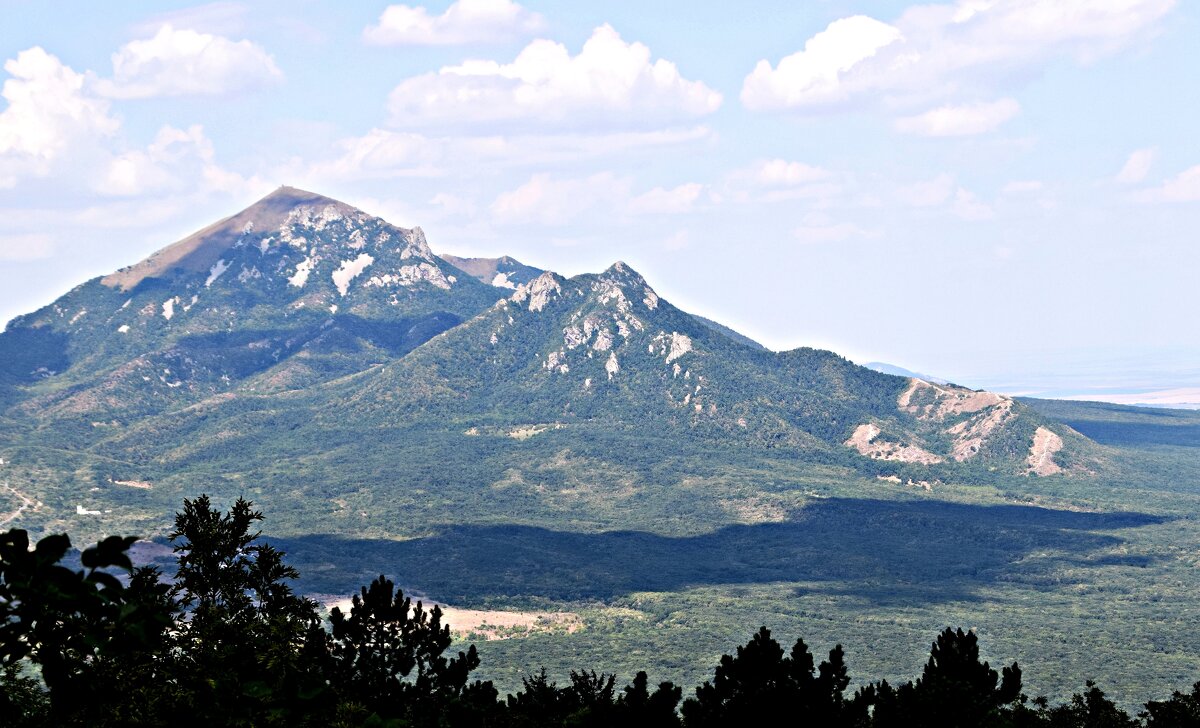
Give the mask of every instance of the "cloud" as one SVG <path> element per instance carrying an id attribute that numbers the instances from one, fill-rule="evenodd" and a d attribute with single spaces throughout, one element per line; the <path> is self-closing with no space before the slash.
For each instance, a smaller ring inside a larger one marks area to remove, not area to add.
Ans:
<path id="1" fill-rule="evenodd" d="M 728 174 L 724 184 L 719 191 L 710 192 L 715 202 L 726 201 L 740 203 L 764 202 L 768 203 L 808 201 L 824 207 L 844 193 L 848 176 L 843 174 L 836 175 L 824 168 L 797 161 L 775 158 L 759 160 L 746 167 L 735 170 Z"/>
<path id="2" fill-rule="evenodd" d="M 111 98 L 130 99 L 175 96 L 194 96 L 217 95 L 257 88 L 282 81 L 283 75 L 271 56 L 261 47 L 247 40 L 233 41 L 225 37 L 184 29 L 177 29 L 166 23 L 150 39 L 133 41 L 121 47 L 112 57 L 113 75 L 112 79 L 98 79 L 94 85 L 98 94 Z"/>
<path id="3" fill-rule="evenodd" d="M 855 223 L 847 222 L 836 222 L 823 213 L 810 213 L 803 218 L 802 225 L 792 230 L 793 236 L 800 242 L 808 244 L 815 244 L 839 242 L 856 238 L 876 237 L 877 232 L 865 229 Z"/>
<path id="4" fill-rule="evenodd" d="M 585 212 L 599 207 L 610 208 L 623 207 L 629 196 L 631 181 L 627 178 L 620 178 L 605 171 L 585 178 L 569 179 L 555 178 L 547 173 L 534 174 L 526 183 L 513 190 L 500 194 L 490 207 L 494 217 L 501 224 L 535 223 L 548 226 L 564 225 Z"/>
<path id="5" fill-rule="evenodd" d="M 50 162 L 63 155 L 73 146 L 95 138 L 111 136 L 119 129 L 120 122 L 109 114 L 109 105 L 106 101 L 88 97 L 83 93 L 84 77 L 41 48 L 33 47 L 5 62 L 4 69 L 11 77 L 4 84 L 1 93 L 9 105 L 0 115 L 0 158 L 23 159 L 35 162 Z"/>
<path id="6" fill-rule="evenodd" d="M 1139 200 L 1151 202 L 1195 202 L 1200 201 L 1200 165 L 1195 165 L 1166 180 L 1159 187 L 1144 191 L 1137 196 Z"/>
<path id="7" fill-rule="evenodd" d="M 145 148 L 125 152 L 112 158 L 94 185 L 96 192 L 106 196 L 126 197 L 147 195 L 158 196 L 165 194 L 200 189 L 223 192 L 232 196 L 248 195 L 262 188 L 264 183 L 256 178 L 247 179 L 238 174 L 222 168 L 216 163 L 214 148 L 200 125 L 194 125 L 185 130 L 166 125 L 160 129 L 153 142 Z"/>
<path id="8" fill-rule="evenodd" d="M 914 207 L 931 207 L 941 205 L 950 199 L 955 189 L 955 180 L 950 174 L 944 173 L 931 179 L 903 186 L 897 190 L 896 196 L 902 203 Z"/>
<path id="9" fill-rule="evenodd" d="M 1003 98 L 996 101 L 962 105 L 944 105 L 921 114 L 897 119 L 894 125 L 896 130 L 902 133 L 933 137 L 964 136 L 983 134 L 994 130 L 1020 112 L 1020 104 L 1012 98 Z"/>
<path id="10" fill-rule="evenodd" d="M 156 14 L 135 25 L 133 29 L 137 34 L 154 34 L 164 25 L 189 28 L 193 30 L 217 34 L 240 33 L 245 28 L 249 8 L 245 3 L 220 0 L 219 1 Z"/>
<path id="11" fill-rule="evenodd" d="M 986 220 L 994 217 L 994 210 L 988 205 L 977 198 L 973 193 L 957 184 L 954 177 L 946 172 L 933 178 L 900 187 L 895 192 L 895 197 L 903 204 L 916 208 L 939 208 L 948 209 L 962 219 L 972 221 Z"/>
<path id="12" fill-rule="evenodd" d="M 823 168 L 777 158 L 758 162 L 749 168 L 734 173 L 734 177 L 760 187 L 773 187 L 792 186 L 817 182 L 828 178 L 830 173 Z"/>
<path id="13" fill-rule="evenodd" d="M 416 177 L 438 177 L 459 173 L 476 175 L 482 166 L 527 168 L 569 163 L 649 150 L 710 143 L 716 135 L 707 126 L 658 130 L 587 134 L 565 133 L 493 135 L 434 136 L 416 132 L 375 128 L 360 136 L 343 138 L 334 144 L 335 156 L 288 170 L 288 179 L 310 179 L 315 184 L 326 184 L 330 181 Z"/>
<path id="14" fill-rule="evenodd" d="M 109 113 L 110 101 L 93 95 L 84 74 L 78 73 L 39 47 L 21 52 L 3 66 L 11 76 L 4 84 L 2 94 L 9 105 L 0 113 L 0 188 L 15 188 L 22 180 L 44 180 L 57 198 L 67 199 L 70 194 L 100 194 L 106 196 L 158 196 L 186 191 L 235 195 L 262 188 L 261 181 L 225 170 L 216 163 L 213 147 L 198 125 L 184 130 L 165 125 L 147 147 L 132 145 L 121 133 L 121 120 Z M 34 199 L 41 192 L 26 188 L 24 193 Z"/>
<path id="15" fill-rule="evenodd" d="M 601 215 L 607 220 L 644 215 L 675 214 L 688 212 L 700 197 L 704 189 L 703 184 L 687 183 L 671 188 L 657 187 L 641 194 L 633 194 L 633 178 L 605 172 L 577 178 L 559 177 L 543 172 L 532 174 L 527 182 L 498 196 L 489 208 L 497 223 L 508 225 L 532 223 L 551 227 L 565 225 L 587 214 Z"/>
<path id="16" fill-rule="evenodd" d="M 988 205 L 978 200 L 974 194 L 965 189 L 958 187 L 955 192 L 953 211 L 960 218 L 970 221 L 980 221 L 994 218 L 994 210 Z"/>
<path id="17" fill-rule="evenodd" d="M 1157 155 L 1157 148 L 1152 147 L 1137 150 L 1132 152 L 1115 179 L 1118 183 L 1127 184 L 1132 184 L 1140 182 L 1145 179 L 1150 170 Z"/>
<path id="18" fill-rule="evenodd" d="M 30 234 L 0 235 L 0 262 L 20 262 L 44 259 L 52 256 L 55 249 L 54 241 L 48 234 Z"/>
<path id="19" fill-rule="evenodd" d="M 846 94 L 842 81 L 843 76 L 885 47 L 901 39 L 902 35 L 897 28 L 865 16 L 859 15 L 835 21 L 807 41 L 803 50 L 783 58 L 775 69 L 767 60 L 760 60 L 743 84 L 741 99 L 746 108 L 757 110 L 797 107 L 843 100 Z"/>
<path id="20" fill-rule="evenodd" d="M 501 42 L 531 35 L 544 29 L 546 25 L 544 17 L 508 0 L 458 0 L 439 16 L 432 16 L 425 7 L 413 7 L 406 5 L 390 5 L 384 10 L 376 24 L 368 27 L 363 31 L 364 39 L 369 43 L 380 45 L 455 45 Z"/>
<path id="21" fill-rule="evenodd" d="M 676 214 L 689 212 L 704 189 L 703 185 L 696 183 L 686 183 L 671 189 L 657 187 L 632 199 L 628 206 L 629 212 L 635 214 Z"/>
<path id="22" fill-rule="evenodd" d="M 579 53 L 573 57 L 564 45 L 548 40 L 534 40 L 509 64 L 478 60 L 441 68 L 438 72 L 408 78 L 393 90 L 388 100 L 392 121 L 397 127 L 485 127 L 493 130 L 499 125 L 522 125 L 540 128 L 555 127 L 587 128 L 657 126 L 713 113 L 721 105 L 722 95 L 700 82 L 683 79 L 675 64 L 663 59 L 651 60 L 651 49 L 640 43 L 626 43 L 610 25 L 597 27 Z"/>
<path id="23" fill-rule="evenodd" d="M 1176 0 L 961 0 L 951 3 L 912 6 L 891 24 L 860 15 L 833 21 L 827 28 L 808 39 L 803 50 L 782 59 L 774 69 L 768 60 L 761 60 L 744 81 L 741 101 L 752 110 L 794 109 L 801 110 L 851 104 L 910 105 L 953 96 L 966 89 L 974 92 L 1007 85 L 1013 78 L 1027 77 L 1052 58 L 1068 57 L 1084 63 L 1117 50 L 1149 32 L 1176 4 Z"/>
<path id="24" fill-rule="evenodd" d="M 1015 180 L 1009 182 L 1002 188 L 1001 192 L 1007 195 L 1024 194 L 1038 192 L 1044 189 L 1044 183 L 1038 180 Z"/>

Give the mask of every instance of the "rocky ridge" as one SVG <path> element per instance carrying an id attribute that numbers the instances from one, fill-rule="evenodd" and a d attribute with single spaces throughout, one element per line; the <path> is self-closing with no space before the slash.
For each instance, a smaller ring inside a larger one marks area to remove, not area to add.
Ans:
<path id="1" fill-rule="evenodd" d="M 285 186 L 244 211 L 173 244 L 136 265 L 84 284 L 47 308 L 16 320 L 0 338 L 0 350 L 34 352 L 8 358 L 6 399 L 14 416 L 41 421 L 84 415 L 95 421 L 153 416 L 204 402 L 209 418 L 239 406 L 239 397 L 303 391 L 315 421 L 354 413 L 365 425 L 393 427 L 433 413 L 462 420 L 470 427 L 524 427 L 530 422 L 589 421 L 797 451 L 803 457 L 841 457 L 852 451 L 891 475 L 897 467 L 947 468 L 961 464 L 1044 476 L 1063 472 L 1082 438 L 1005 396 L 871 371 L 830 352 L 803 349 L 775 354 L 729 330 L 671 306 L 629 265 L 619 261 L 601 273 L 568 278 L 505 258 L 481 260 L 434 256 L 421 228 L 402 229 L 336 200 Z"/>

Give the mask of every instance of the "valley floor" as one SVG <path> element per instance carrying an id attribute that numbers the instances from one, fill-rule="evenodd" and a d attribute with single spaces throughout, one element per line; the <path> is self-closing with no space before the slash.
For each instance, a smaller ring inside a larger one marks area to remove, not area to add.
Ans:
<path id="1" fill-rule="evenodd" d="M 266 512 L 266 532 L 303 574 L 303 591 L 346 596 L 384 572 L 407 590 L 453 606 L 460 641 L 479 644 L 483 676 L 508 691 L 543 666 L 556 678 L 584 666 L 629 676 L 643 668 L 656 680 L 695 685 L 709 675 L 717 659 L 766 624 L 785 643 L 802 636 L 817 654 L 843 643 L 852 676 L 906 679 L 919 672 L 934 636 L 946 625 L 977 629 L 985 657 L 995 664 L 1020 662 L 1028 693 L 1063 700 L 1091 679 L 1128 708 L 1200 680 L 1200 497 L 1200 414 L 1061 402 L 1030 402 L 1105 446 L 1104 476 L 999 479 L 991 485 L 935 484 L 928 490 L 856 475 L 848 469 L 686 445 L 666 456 L 653 442 L 634 450 L 621 438 L 549 428 L 525 439 L 444 433 L 396 440 L 397 488 L 361 489 L 355 483 L 385 474 L 358 472 L 351 442 L 331 456 L 336 472 L 277 442 L 273 469 L 247 473 L 236 468 L 236 443 L 219 459 L 202 450 L 177 456 L 175 471 L 126 483 L 97 482 L 97 474 L 121 471 L 121 461 L 109 454 L 38 445 L 34 437 L 0 449 L 0 512 L 24 528 L 75 533 L 80 543 L 104 533 L 138 533 L 162 539 L 164 519 L 186 496 L 205 491 L 220 499 L 246 495 Z"/>

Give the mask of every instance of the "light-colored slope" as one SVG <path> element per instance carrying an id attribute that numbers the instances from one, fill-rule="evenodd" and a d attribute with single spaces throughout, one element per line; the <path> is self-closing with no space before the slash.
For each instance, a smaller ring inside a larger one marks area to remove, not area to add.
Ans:
<path id="1" fill-rule="evenodd" d="M 302 205 L 334 206 L 345 212 L 353 210 L 350 206 L 315 193 L 284 186 L 279 188 L 245 210 L 206 227 L 189 236 L 158 251 L 137 264 L 117 271 L 101 279 L 104 285 L 129 291 L 147 278 L 156 277 L 172 269 L 180 269 L 193 272 L 208 271 L 245 231 L 277 228 L 284 222 L 291 211 Z"/>

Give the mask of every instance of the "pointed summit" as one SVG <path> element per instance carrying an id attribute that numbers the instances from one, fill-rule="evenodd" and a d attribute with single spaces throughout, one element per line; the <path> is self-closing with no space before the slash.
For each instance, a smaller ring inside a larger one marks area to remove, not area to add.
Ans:
<path id="1" fill-rule="evenodd" d="M 171 268 L 197 272 L 208 270 L 221 259 L 222 254 L 235 244 L 243 234 L 252 230 L 265 230 L 279 227 L 292 212 L 304 206 L 323 209 L 331 207 L 342 213 L 357 211 L 352 206 L 325 196 L 291 187 L 281 186 L 246 209 L 206 227 L 181 240 L 158 251 L 137 264 L 117 271 L 101 279 L 104 285 L 129 291 L 147 278 L 160 276 Z"/>
<path id="2" fill-rule="evenodd" d="M 617 294 L 622 300 L 627 297 L 631 300 L 640 300 L 647 309 L 653 310 L 657 309 L 660 300 L 657 294 L 649 285 L 643 276 L 623 261 L 618 260 L 597 277 L 598 284 L 597 289 L 600 293 L 602 300 L 606 300 Z"/>
<path id="3" fill-rule="evenodd" d="M 635 270 L 623 261 L 618 260 L 600 274 L 601 278 L 615 281 L 623 284 L 646 285 L 645 279 Z"/>

